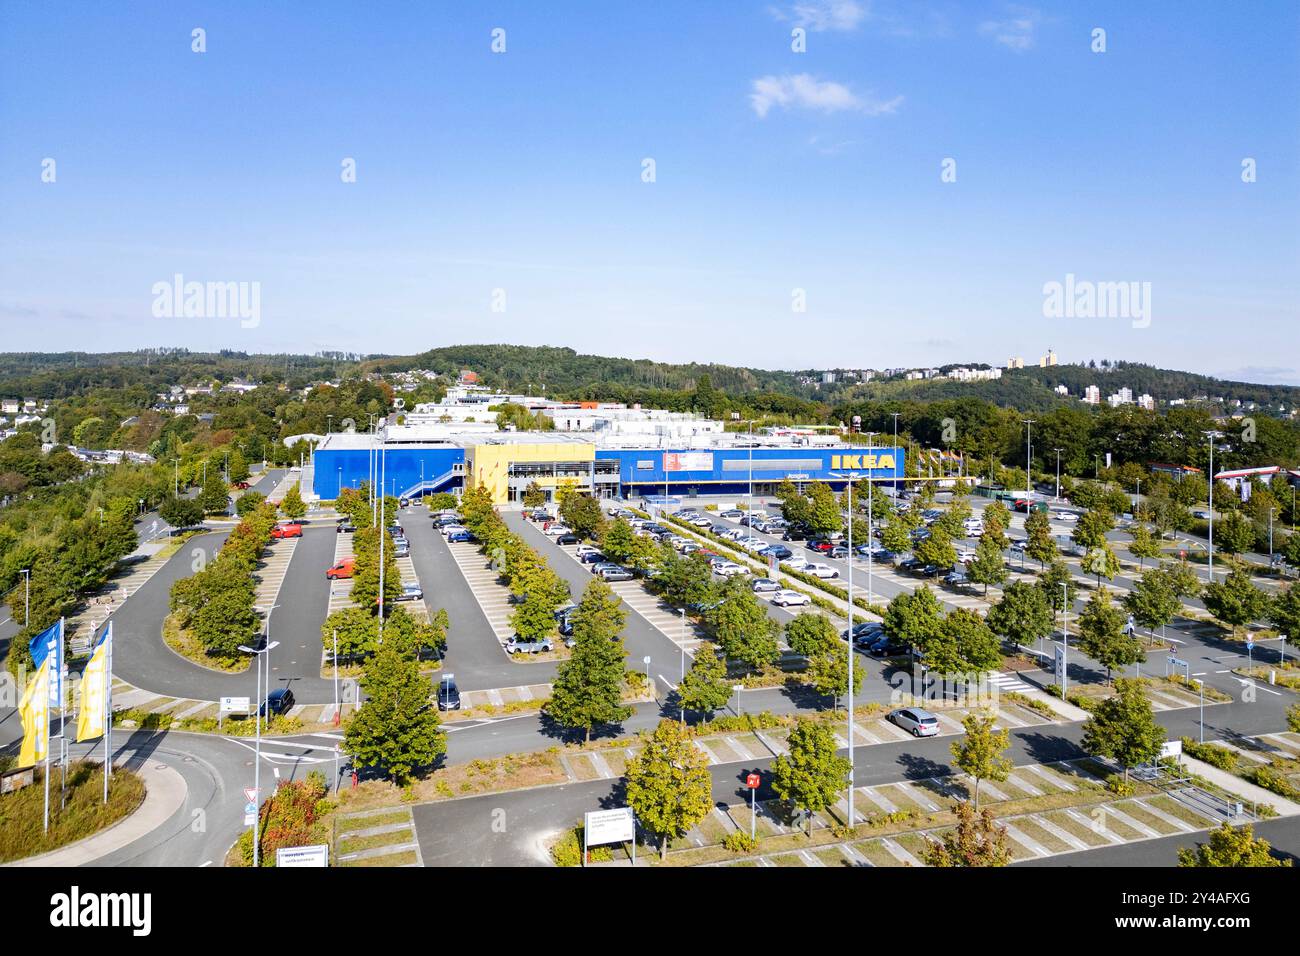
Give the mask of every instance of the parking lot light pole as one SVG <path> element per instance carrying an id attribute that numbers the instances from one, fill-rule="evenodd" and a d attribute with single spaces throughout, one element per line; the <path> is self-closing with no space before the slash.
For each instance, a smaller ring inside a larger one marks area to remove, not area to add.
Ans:
<path id="1" fill-rule="evenodd" d="M 1063 643 L 1062 658 L 1062 700 L 1064 700 L 1068 687 L 1068 615 L 1069 605 L 1068 582 L 1062 582 L 1063 601 L 1062 616 Z"/>
<path id="2" fill-rule="evenodd" d="M 1213 584 L 1213 530 L 1214 508 L 1213 502 L 1214 480 L 1214 469 L 1213 465 L 1214 453 L 1214 433 L 1209 432 L 1209 451 L 1208 518 L 1208 580 Z"/>
<path id="3" fill-rule="evenodd" d="M 651 678 L 650 669 L 652 658 L 647 654 L 643 659 L 647 681 L 650 686 L 652 697 L 653 698 L 657 699 L 654 685 Z"/>
<path id="4" fill-rule="evenodd" d="M 333 682 L 335 710 L 333 722 L 336 727 L 341 724 L 338 676 L 337 628 L 333 628 Z"/>
<path id="5" fill-rule="evenodd" d="M 898 420 L 901 413 L 891 413 L 894 421 L 894 448 L 896 454 L 898 443 Z M 898 493 L 898 484 L 897 465 L 895 465 L 894 473 L 894 498 L 897 499 Z"/>
<path id="6" fill-rule="evenodd" d="M 1026 440 L 1027 455 L 1026 474 L 1026 500 L 1032 500 L 1032 480 L 1031 476 L 1032 456 L 1032 448 L 1031 439 L 1032 425 L 1037 420 L 1022 420 L 1027 427 Z"/>
<path id="7" fill-rule="evenodd" d="M 860 475 L 856 472 L 832 473 L 831 477 L 845 478 L 848 513 L 847 544 L 847 635 L 848 647 L 847 696 L 847 731 L 849 759 L 847 809 L 848 826 L 854 826 L 854 795 L 853 791 L 854 771 L 853 699 L 854 667 L 854 614 L 853 591 L 853 523 L 854 519 L 853 492 L 853 483 Z M 870 554 L 870 533 L 868 548 Z"/>
<path id="8" fill-rule="evenodd" d="M 682 684 L 684 683 L 685 671 L 686 614 L 686 610 L 684 606 L 681 610 L 681 641 L 679 645 L 681 656 L 681 674 L 678 691 L 681 708 L 681 726 L 685 728 L 684 705 L 682 698 Z"/>
<path id="9" fill-rule="evenodd" d="M 1059 448 L 1055 448 L 1056 456 L 1056 499 L 1059 504 L 1060 498 L 1060 454 L 1063 449 Z"/>
<path id="10" fill-rule="evenodd" d="M 30 579 L 31 569 L 23 569 L 19 572 L 25 576 L 25 583 L 24 628 L 28 628 L 30 621 Z"/>
<path id="11" fill-rule="evenodd" d="M 255 777 L 254 786 L 255 802 L 253 852 L 253 865 L 255 869 L 259 866 L 260 852 L 260 808 L 261 804 L 260 783 L 260 720 L 262 705 L 261 695 L 262 689 L 262 656 L 267 655 L 268 671 L 267 680 L 269 684 L 269 652 L 277 645 L 268 641 L 267 646 L 261 651 L 242 645 L 238 647 L 240 651 L 254 655 L 256 659 L 256 679 L 258 696 L 255 700 Z"/>
<path id="12" fill-rule="evenodd" d="M 1198 678 L 1193 678 L 1198 685 L 1200 699 L 1199 722 L 1199 742 L 1204 744 L 1204 681 Z"/>

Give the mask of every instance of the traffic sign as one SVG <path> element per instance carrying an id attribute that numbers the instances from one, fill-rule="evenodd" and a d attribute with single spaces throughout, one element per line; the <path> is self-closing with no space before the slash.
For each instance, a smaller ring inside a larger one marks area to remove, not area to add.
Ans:
<path id="1" fill-rule="evenodd" d="M 244 810 L 245 814 L 255 814 L 257 810 L 257 805 L 253 802 L 249 802 L 245 804 Z"/>
<path id="2" fill-rule="evenodd" d="M 255 825 L 257 816 L 254 812 L 249 814 L 245 814 L 244 821 L 244 826 L 251 826 Z"/>
<path id="3" fill-rule="evenodd" d="M 1253 637 L 1248 636 L 1246 641 L 1246 645 L 1248 650 L 1253 649 L 1254 645 Z"/>
<path id="4" fill-rule="evenodd" d="M 749 773 L 746 778 L 746 784 L 749 789 L 757 789 L 760 785 L 760 775 L 757 773 Z"/>
<path id="5" fill-rule="evenodd" d="M 258 789 L 254 788 L 244 788 L 243 791 L 249 803 L 255 803 L 258 796 Z"/>

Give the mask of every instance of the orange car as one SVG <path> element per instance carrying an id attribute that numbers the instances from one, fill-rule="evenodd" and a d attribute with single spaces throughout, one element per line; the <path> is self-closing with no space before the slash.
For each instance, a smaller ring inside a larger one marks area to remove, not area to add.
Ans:
<path id="1" fill-rule="evenodd" d="M 354 566 L 355 558 L 346 558 L 326 570 L 326 577 L 331 580 L 352 578 L 354 573 Z"/>
<path id="2" fill-rule="evenodd" d="M 275 539 L 284 539 L 294 537 L 302 537 L 303 532 L 302 525 L 296 522 L 290 522 L 276 525 L 271 531 L 271 537 Z"/>

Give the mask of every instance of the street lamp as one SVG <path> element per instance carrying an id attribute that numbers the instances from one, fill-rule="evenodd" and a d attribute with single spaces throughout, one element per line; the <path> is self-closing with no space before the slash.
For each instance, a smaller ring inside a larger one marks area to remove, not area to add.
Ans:
<path id="1" fill-rule="evenodd" d="M 1026 465 L 1026 500 L 1031 500 L 1032 494 L 1032 490 L 1031 467 L 1032 463 L 1031 438 L 1032 426 L 1037 420 L 1021 420 L 1027 426 L 1026 441 L 1027 454 Z"/>
<path id="2" fill-rule="evenodd" d="M 854 826 L 854 727 L 853 716 L 854 652 L 853 539 L 854 510 L 852 497 L 853 482 L 859 478 L 859 472 L 831 473 L 831 477 L 845 478 L 848 509 L 847 546 L 847 634 L 848 648 L 847 699 L 847 729 L 849 764 L 848 779 L 847 818 L 849 827 Z M 868 525 L 868 548 L 869 562 L 871 553 L 870 525 Z M 869 479 L 868 488 L 872 487 Z M 870 520 L 870 503 L 868 519 Z"/>
<path id="3" fill-rule="evenodd" d="M 894 421 L 894 446 L 896 454 L 898 443 L 898 420 L 901 413 L 891 413 Z M 897 499 L 898 495 L 898 487 L 897 466 L 895 466 L 894 483 L 894 498 Z"/>
<path id="4" fill-rule="evenodd" d="M 1200 699 L 1199 722 L 1199 742 L 1204 744 L 1204 682 L 1199 678 L 1193 678 L 1198 685 Z"/>
<path id="5" fill-rule="evenodd" d="M 267 656 L 267 680 L 269 684 L 269 652 L 279 644 L 268 640 L 266 646 L 261 650 L 241 645 L 238 650 L 255 656 L 257 665 L 256 671 L 257 697 L 255 701 L 255 772 L 254 801 L 255 806 L 254 819 L 253 868 L 259 867 L 260 849 L 260 741 L 260 720 L 263 703 L 261 696 L 262 690 L 262 657 Z M 269 615 L 267 627 L 269 636 Z"/>
<path id="6" fill-rule="evenodd" d="M 1060 502 L 1060 454 L 1063 449 L 1059 448 L 1055 448 L 1056 456 L 1056 500 Z"/>
<path id="7" fill-rule="evenodd" d="M 684 606 L 680 611 L 681 615 L 681 640 L 679 647 L 681 654 L 681 669 L 678 693 L 681 710 L 680 721 L 683 728 L 685 727 L 684 705 L 684 701 L 682 697 L 682 685 L 684 681 L 686 667 L 685 666 L 685 645 L 687 629 L 686 620 L 686 610 Z"/>
<path id="8" fill-rule="evenodd" d="M 657 697 L 654 686 L 651 680 L 650 667 L 652 658 L 648 655 L 643 657 L 643 663 L 645 667 L 647 682 L 650 686 L 652 693 L 652 697 Z"/>
<path id="9" fill-rule="evenodd" d="M 1214 514 L 1213 495 L 1215 478 L 1213 465 L 1214 447 L 1214 433 L 1209 431 L 1209 456 L 1208 515 L 1208 580 L 1213 584 L 1213 522 Z"/>
<path id="10" fill-rule="evenodd" d="M 1063 643 L 1062 656 L 1062 700 L 1066 700 L 1066 693 L 1068 689 L 1068 609 L 1069 601 L 1068 582 L 1061 582 L 1063 595 L 1062 618 Z"/>

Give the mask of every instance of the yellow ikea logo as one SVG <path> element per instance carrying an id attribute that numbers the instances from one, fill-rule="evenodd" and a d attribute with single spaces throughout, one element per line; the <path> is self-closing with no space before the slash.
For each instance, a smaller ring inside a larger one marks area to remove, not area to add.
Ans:
<path id="1" fill-rule="evenodd" d="M 864 469 L 868 470 L 881 469 L 895 469 L 895 458 L 893 454 L 870 455 L 831 455 L 831 468 L 837 470 L 853 470 Z"/>

